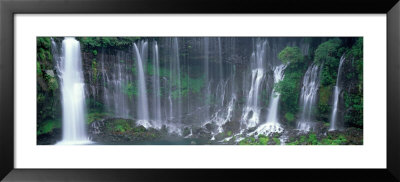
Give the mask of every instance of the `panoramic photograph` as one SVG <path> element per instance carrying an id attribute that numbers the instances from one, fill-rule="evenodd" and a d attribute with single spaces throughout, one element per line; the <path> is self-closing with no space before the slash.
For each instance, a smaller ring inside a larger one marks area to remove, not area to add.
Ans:
<path id="1" fill-rule="evenodd" d="M 37 118 L 36 145 L 363 145 L 363 37 L 37 37 L 36 77 L 37 83 Z"/>

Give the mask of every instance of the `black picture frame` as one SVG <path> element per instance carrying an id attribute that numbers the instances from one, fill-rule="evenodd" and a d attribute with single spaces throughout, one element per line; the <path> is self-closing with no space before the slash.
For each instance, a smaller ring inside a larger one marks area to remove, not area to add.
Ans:
<path id="1" fill-rule="evenodd" d="M 398 95 L 400 88 L 400 38 L 399 34 L 400 24 L 400 3 L 396 0 L 379 1 L 367 0 L 305 0 L 301 1 L 285 0 L 249 0 L 245 1 L 233 0 L 170 0 L 166 1 L 158 0 L 29 0 L 0 0 L 0 118 L 0 179 L 7 181 L 201 181 L 226 181 L 230 179 L 248 181 L 259 179 L 281 181 L 400 181 L 400 125 L 399 121 L 400 115 L 399 109 L 400 99 Z M 379 13 L 387 15 L 387 169 L 381 169 L 14 169 L 14 162 L 14 48 L 14 14 L 31 14 L 33 13 L 66 13 L 70 14 L 107 13 L 244 13 L 315 13 L 317 17 L 319 13 Z"/>

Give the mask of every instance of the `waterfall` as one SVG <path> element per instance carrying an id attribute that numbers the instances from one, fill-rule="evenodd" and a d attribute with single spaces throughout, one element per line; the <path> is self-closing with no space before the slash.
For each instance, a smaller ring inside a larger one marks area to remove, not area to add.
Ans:
<path id="1" fill-rule="evenodd" d="M 62 141 L 58 144 L 81 144 L 90 143 L 86 134 L 85 121 L 85 110 L 86 112 L 85 103 L 85 87 L 82 69 L 82 61 L 81 56 L 80 43 L 74 38 L 67 37 L 63 40 L 62 45 L 62 56 L 58 65 L 59 77 L 61 82 L 62 108 Z"/>
<path id="2" fill-rule="evenodd" d="M 280 95 L 279 93 L 275 92 L 275 89 L 273 89 L 270 98 L 270 100 L 268 108 L 268 114 L 266 119 L 266 123 L 259 126 L 255 131 L 258 134 L 262 134 L 267 135 L 268 133 L 275 132 L 282 132 L 283 130 L 284 129 L 280 126 L 278 114 L 279 103 Z M 286 67 L 286 65 L 280 65 L 275 67 L 274 72 L 274 84 L 276 84 L 283 79 L 284 75 L 283 72 Z"/>
<path id="3" fill-rule="evenodd" d="M 340 77 L 341 69 L 342 65 L 345 60 L 345 55 L 343 54 L 340 59 L 340 61 L 338 69 L 336 84 L 334 88 L 334 103 L 331 116 L 330 127 L 329 131 L 337 130 L 337 115 L 338 107 L 339 97 L 341 90 L 339 83 L 340 83 Z"/>
<path id="4" fill-rule="evenodd" d="M 153 110 L 152 108 L 153 113 L 153 117 L 154 123 L 153 121 L 153 126 L 159 129 L 160 129 L 162 125 L 161 112 L 160 92 L 160 81 L 159 62 L 159 58 L 158 47 L 157 42 L 155 42 L 153 48 L 153 58 L 152 56 L 153 64 L 153 73 L 154 71 L 153 80 Z"/>
<path id="5" fill-rule="evenodd" d="M 243 114 L 241 119 L 243 124 L 248 128 L 255 127 L 259 122 L 259 120 L 261 109 L 259 105 L 259 100 L 260 86 L 265 77 L 265 72 L 263 67 L 263 63 L 266 57 L 265 52 L 267 41 L 265 41 L 261 44 L 259 41 L 256 46 L 256 50 L 252 53 L 251 58 L 252 71 L 251 72 L 251 85 L 250 89 L 248 93 L 246 106 L 244 108 Z"/>
<path id="6" fill-rule="evenodd" d="M 205 83 L 207 83 L 207 84 L 204 95 L 205 97 L 205 107 L 206 109 L 204 113 L 204 119 L 206 123 L 210 121 L 210 114 L 211 96 L 211 84 L 209 76 L 210 76 L 209 69 L 209 39 L 210 38 L 206 37 L 202 40 L 204 40 L 204 65 Z"/>
<path id="7" fill-rule="evenodd" d="M 304 76 L 303 81 L 300 98 L 300 103 L 302 110 L 300 119 L 297 124 L 297 129 L 303 131 L 308 131 L 312 128 L 314 124 L 313 119 L 314 121 L 313 114 L 313 107 L 314 107 L 317 100 L 318 95 L 319 81 L 319 77 L 320 73 L 318 64 L 313 64 L 308 67 L 308 68 Z"/>
<path id="8" fill-rule="evenodd" d="M 166 97 L 166 103 L 168 103 L 169 107 L 168 123 L 166 123 L 168 128 L 169 132 L 173 132 L 181 135 L 181 129 L 178 127 L 181 125 L 182 109 L 182 102 L 181 83 L 181 79 L 179 46 L 179 42 L 177 37 L 167 39 L 168 51 L 167 50 L 168 55 L 167 58 L 169 62 L 169 86 L 168 97 Z"/>
<path id="9" fill-rule="evenodd" d="M 114 116 L 124 118 L 132 118 L 133 113 L 131 107 L 133 96 L 126 93 L 130 88 L 131 90 L 133 86 L 131 70 L 132 66 L 127 63 L 128 58 L 128 54 L 121 52 L 117 52 L 116 56 L 105 56 L 106 52 L 102 50 L 99 60 L 98 60 L 101 68 L 100 71 L 102 86 L 103 98 L 106 111 L 114 114 Z"/>
<path id="10" fill-rule="evenodd" d="M 144 62 L 147 61 L 147 45 L 148 45 L 147 41 L 142 41 L 140 47 L 141 45 L 141 49 L 139 50 L 135 42 L 134 45 L 134 50 L 136 54 L 138 77 L 138 106 L 137 110 L 138 118 L 137 124 L 142 125 L 147 128 L 152 126 L 149 122 L 148 100 L 147 95 L 146 80 L 144 72 Z"/>

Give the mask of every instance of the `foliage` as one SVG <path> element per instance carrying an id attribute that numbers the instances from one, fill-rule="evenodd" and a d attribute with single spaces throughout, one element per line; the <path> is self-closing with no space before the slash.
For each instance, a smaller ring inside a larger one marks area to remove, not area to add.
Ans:
<path id="1" fill-rule="evenodd" d="M 310 133 L 308 138 L 308 142 L 312 145 L 317 145 L 318 143 L 318 139 L 317 141 L 316 134 L 314 133 Z"/>
<path id="2" fill-rule="evenodd" d="M 273 140 L 274 141 L 276 145 L 280 145 L 281 143 L 279 138 L 274 137 Z"/>
<path id="3" fill-rule="evenodd" d="M 353 59 L 352 64 L 353 70 L 353 74 L 346 79 L 351 80 L 356 80 L 357 87 L 353 89 L 350 89 L 349 92 L 344 92 L 344 99 L 346 111 L 344 118 L 345 122 L 348 126 L 352 126 L 362 128 L 363 124 L 363 38 L 358 38 L 356 42 L 347 53 L 347 57 L 350 59 Z"/>
<path id="4" fill-rule="evenodd" d="M 133 42 L 140 39 L 139 37 L 81 37 L 77 38 L 81 43 L 83 50 L 86 51 L 92 50 L 94 55 L 98 55 L 97 54 L 97 49 L 102 48 L 114 48 L 123 49 L 128 47 L 132 45 Z M 95 54 L 94 50 L 96 50 L 96 54 Z"/>
<path id="5" fill-rule="evenodd" d="M 300 138 L 294 139 L 295 138 L 290 138 L 289 141 L 291 141 L 286 144 L 289 145 L 342 145 L 347 144 L 348 141 L 345 135 L 341 134 L 340 135 L 336 135 L 328 134 L 327 136 L 320 139 L 318 139 L 317 135 L 314 133 L 309 133 L 307 137 L 307 135 L 301 135 Z"/>
<path id="6" fill-rule="evenodd" d="M 337 38 L 333 38 L 335 39 L 331 39 L 319 45 L 315 52 L 314 61 L 314 62 L 322 64 L 320 63 L 324 62 L 334 62 L 338 56 L 337 54 L 338 52 L 338 48 L 341 44 L 341 40 Z"/>
<path id="7" fill-rule="evenodd" d="M 363 99 L 362 95 L 355 93 L 357 94 L 350 94 L 345 92 L 344 95 L 345 106 L 347 109 L 347 111 L 344 117 L 345 121 L 348 125 L 357 127 L 361 128 L 363 125 Z"/>
<path id="8" fill-rule="evenodd" d="M 111 113 L 99 112 L 91 112 L 87 114 L 86 118 L 86 122 L 87 124 L 91 124 L 93 122 L 97 120 L 104 119 L 104 118 L 112 116 L 112 114 Z"/>
<path id="9" fill-rule="evenodd" d="M 59 87 L 57 77 L 47 72 L 54 70 L 53 56 L 51 52 L 51 37 L 36 37 L 36 53 L 37 57 L 36 61 L 37 85 L 37 117 L 38 127 L 37 134 L 45 133 L 50 131 L 51 126 L 55 126 L 49 121 L 56 121 L 56 117 L 58 119 L 61 113 L 61 109 L 59 97 Z"/>
<path id="10" fill-rule="evenodd" d="M 42 48 L 37 49 L 39 50 L 37 54 L 39 55 L 37 56 L 41 59 L 39 60 L 51 62 L 52 60 L 52 55 L 50 51 L 51 50 L 46 50 Z"/>
<path id="11" fill-rule="evenodd" d="M 97 80 L 98 75 L 97 64 L 96 59 L 94 59 L 93 58 L 91 67 L 92 69 L 92 81 L 95 83 Z"/>
<path id="12" fill-rule="evenodd" d="M 171 94 L 171 95 L 173 99 L 177 99 L 180 95 L 180 97 L 184 97 L 188 95 L 189 93 L 196 94 L 200 93 L 201 90 L 204 86 L 204 77 L 198 78 L 192 78 L 188 75 L 184 73 L 181 73 L 180 81 L 180 85 L 178 79 L 170 80 L 170 83 L 174 89 Z M 180 86 L 180 89 L 178 89 L 179 87 Z"/>
<path id="13" fill-rule="evenodd" d="M 37 37 L 37 47 L 41 47 L 45 49 L 50 49 L 51 47 L 51 38 L 49 37 Z"/>
<path id="14" fill-rule="evenodd" d="M 239 142 L 239 145 L 267 145 L 269 140 L 269 137 L 268 137 L 264 135 L 258 135 L 257 140 L 256 138 L 252 136 L 244 138 L 244 139 Z"/>
<path id="15" fill-rule="evenodd" d="M 329 135 L 327 138 L 322 139 L 321 143 L 319 144 L 324 145 L 341 145 L 346 144 L 347 140 L 345 136 L 344 135 L 340 135 L 336 138 L 333 138 L 333 137 Z"/>
<path id="16" fill-rule="evenodd" d="M 41 67 L 40 62 L 35 63 L 37 64 L 37 76 L 42 76 L 42 71 Z"/>
<path id="17" fill-rule="evenodd" d="M 267 144 L 269 140 L 269 138 L 259 138 L 259 144 L 262 145 L 267 145 Z"/>
<path id="18" fill-rule="evenodd" d="M 61 121 L 59 120 L 46 120 L 46 121 L 38 123 L 37 134 L 38 135 L 40 135 L 48 133 L 53 132 L 54 129 L 61 128 Z"/>
<path id="19" fill-rule="evenodd" d="M 289 112 L 287 112 L 284 116 L 287 121 L 292 122 L 293 122 L 295 118 L 294 114 L 293 114 Z"/>
<path id="20" fill-rule="evenodd" d="M 46 64 L 50 65 L 53 58 L 51 52 L 51 38 L 49 37 L 38 37 L 37 40 L 37 62 L 43 62 L 41 63 L 49 62 Z"/>
<path id="21" fill-rule="evenodd" d="M 58 83 L 56 78 L 48 74 L 46 74 L 45 78 L 48 84 L 48 86 L 49 90 L 54 91 L 58 89 L 59 87 Z"/>
<path id="22" fill-rule="evenodd" d="M 113 122 L 108 122 L 106 125 L 107 129 L 113 132 L 117 132 L 122 133 L 129 131 L 133 130 L 132 129 L 129 121 L 124 119 L 115 119 L 117 120 L 113 120 Z"/>
<path id="23" fill-rule="evenodd" d="M 327 119 L 328 116 L 330 111 L 331 111 L 331 107 L 329 104 L 329 100 L 331 96 L 332 92 L 332 88 L 331 86 L 328 86 L 324 87 L 320 87 L 319 90 L 319 97 L 318 108 L 319 116 L 325 119 Z"/>
<path id="24" fill-rule="evenodd" d="M 341 40 L 336 38 L 327 41 L 319 45 L 315 52 L 314 61 L 315 63 L 323 65 L 322 71 L 321 72 L 321 76 L 320 80 L 321 86 L 330 86 L 336 84 L 336 82 L 337 72 L 341 55 L 341 51 L 338 49 L 341 44 Z"/>
<path id="25" fill-rule="evenodd" d="M 43 93 L 37 93 L 37 102 L 39 103 L 43 103 L 45 101 L 45 97 Z"/>
<path id="26" fill-rule="evenodd" d="M 289 47 L 289 46 L 284 49 L 278 54 L 278 58 L 285 64 L 299 62 L 303 62 L 304 58 L 304 57 L 301 52 L 299 48 L 297 47 Z"/>
<path id="27" fill-rule="evenodd" d="M 128 99 L 132 99 L 132 96 L 137 96 L 138 94 L 138 89 L 135 82 L 130 82 L 123 85 L 123 93 L 127 95 L 130 98 Z"/>
<path id="28" fill-rule="evenodd" d="M 298 100 L 299 102 L 300 86 L 301 80 L 306 68 L 306 64 L 304 64 L 304 58 L 301 54 L 300 50 L 295 47 L 287 47 L 279 53 L 280 59 L 288 64 L 285 70 L 285 74 L 284 79 L 279 82 L 275 85 L 275 91 L 281 94 L 280 101 L 281 99 L 281 113 L 297 113 L 299 105 Z M 293 121 L 294 118 L 290 118 L 291 115 L 289 114 L 289 123 Z"/>

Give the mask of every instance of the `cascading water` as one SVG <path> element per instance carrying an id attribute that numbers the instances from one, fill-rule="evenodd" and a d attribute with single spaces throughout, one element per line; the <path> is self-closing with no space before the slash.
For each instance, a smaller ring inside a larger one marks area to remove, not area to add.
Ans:
<path id="1" fill-rule="evenodd" d="M 262 43 L 258 42 L 256 46 L 256 50 L 252 53 L 251 58 L 252 71 L 251 82 L 251 87 L 248 93 L 247 102 L 244 108 L 242 118 L 242 123 L 248 128 L 255 127 L 259 122 L 260 115 L 261 109 L 259 105 L 259 100 L 260 86 L 265 77 L 265 72 L 263 67 L 263 63 L 265 60 L 265 51 L 267 40 Z"/>
<path id="2" fill-rule="evenodd" d="M 156 128 L 160 129 L 162 125 L 161 107 L 160 94 L 160 80 L 159 61 L 159 55 L 157 42 L 155 42 L 153 48 L 153 59 L 152 57 L 153 63 L 153 89 L 153 110 L 152 108 L 153 114 L 153 126 Z"/>
<path id="3" fill-rule="evenodd" d="M 300 119 L 297 124 L 297 129 L 301 131 L 308 131 L 312 128 L 313 128 L 314 123 L 313 112 L 313 107 L 314 107 L 317 100 L 319 84 L 319 74 L 320 76 L 319 66 L 315 64 L 311 64 L 313 65 L 310 65 L 305 74 L 303 80 L 303 85 L 301 91 L 300 99 L 301 109 L 302 107 L 301 115 Z"/>
<path id="4" fill-rule="evenodd" d="M 101 54 L 98 60 L 100 65 L 100 72 L 101 80 L 98 81 L 101 82 L 104 102 L 106 111 L 115 115 L 113 116 L 124 118 L 132 118 L 134 114 L 131 108 L 133 99 L 132 95 L 127 95 L 126 91 L 133 87 L 133 80 L 132 75 L 130 71 L 132 70 L 132 65 L 127 63 L 127 60 L 131 59 L 130 55 L 122 52 L 117 52 L 115 56 L 104 56 L 108 53 L 103 50 L 99 53 Z"/>
<path id="5" fill-rule="evenodd" d="M 270 100 L 268 108 L 268 114 L 266 119 L 266 123 L 259 126 L 255 131 L 259 134 L 265 134 L 265 135 L 271 132 L 282 132 L 283 130 L 279 122 L 278 112 L 280 95 L 279 93 L 275 92 L 275 89 L 273 89 L 270 98 Z M 286 67 L 286 65 L 280 65 L 274 68 L 274 84 L 276 84 L 283 79 L 284 75 L 283 72 Z"/>
<path id="6" fill-rule="evenodd" d="M 146 83 L 145 80 L 146 80 L 144 72 L 144 64 L 143 62 L 147 60 L 146 53 L 147 55 L 147 45 L 148 45 L 147 41 L 142 41 L 140 47 L 141 45 L 141 49 L 139 50 L 135 42 L 134 45 L 134 50 L 136 54 L 138 77 L 138 115 L 138 119 L 137 124 L 142 125 L 146 128 L 151 127 L 149 120 L 148 102 L 147 93 Z"/>
<path id="7" fill-rule="evenodd" d="M 206 99 L 203 101 L 205 102 L 204 105 L 206 109 L 205 110 L 204 115 L 204 119 L 206 123 L 210 121 L 210 110 L 209 106 L 211 102 L 211 90 L 210 85 L 209 61 L 209 39 L 210 38 L 206 37 L 204 39 L 204 69 L 205 79 L 205 83 L 207 83 L 205 91 L 205 94 L 204 92 Z"/>
<path id="8" fill-rule="evenodd" d="M 167 126 L 170 132 L 181 134 L 181 130 L 179 127 L 181 123 L 182 112 L 182 108 L 181 75 L 180 66 L 179 42 L 177 37 L 172 38 L 168 40 L 169 52 L 168 50 L 169 57 L 168 55 L 170 73 L 169 74 L 169 90 L 167 100 L 169 107 L 169 113 Z"/>
<path id="9" fill-rule="evenodd" d="M 81 56 L 80 43 L 74 38 L 67 37 L 63 40 L 62 45 L 62 56 L 58 65 L 59 77 L 61 82 L 62 108 L 62 141 L 58 144 L 85 144 L 90 143 L 87 136 L 86 132 L 85 123 L 85 87 L 82 69 L 82 61 Z"/>
<path id="10" fill-rule="evenodd" d="M 336 84 L 334 88 L 334 104 L 332 110 L 330 125 L 330 131 L 337 130 L 338 126 L 337 125 L 337 116 L 338 108 L 339 96 L 341 91 L 340 84 L 340 77 L 341 69 L 342 65 L 345 60 L 345 55 L 342 55 L 340 59 L 340 61 L 338 69 Z"/>

